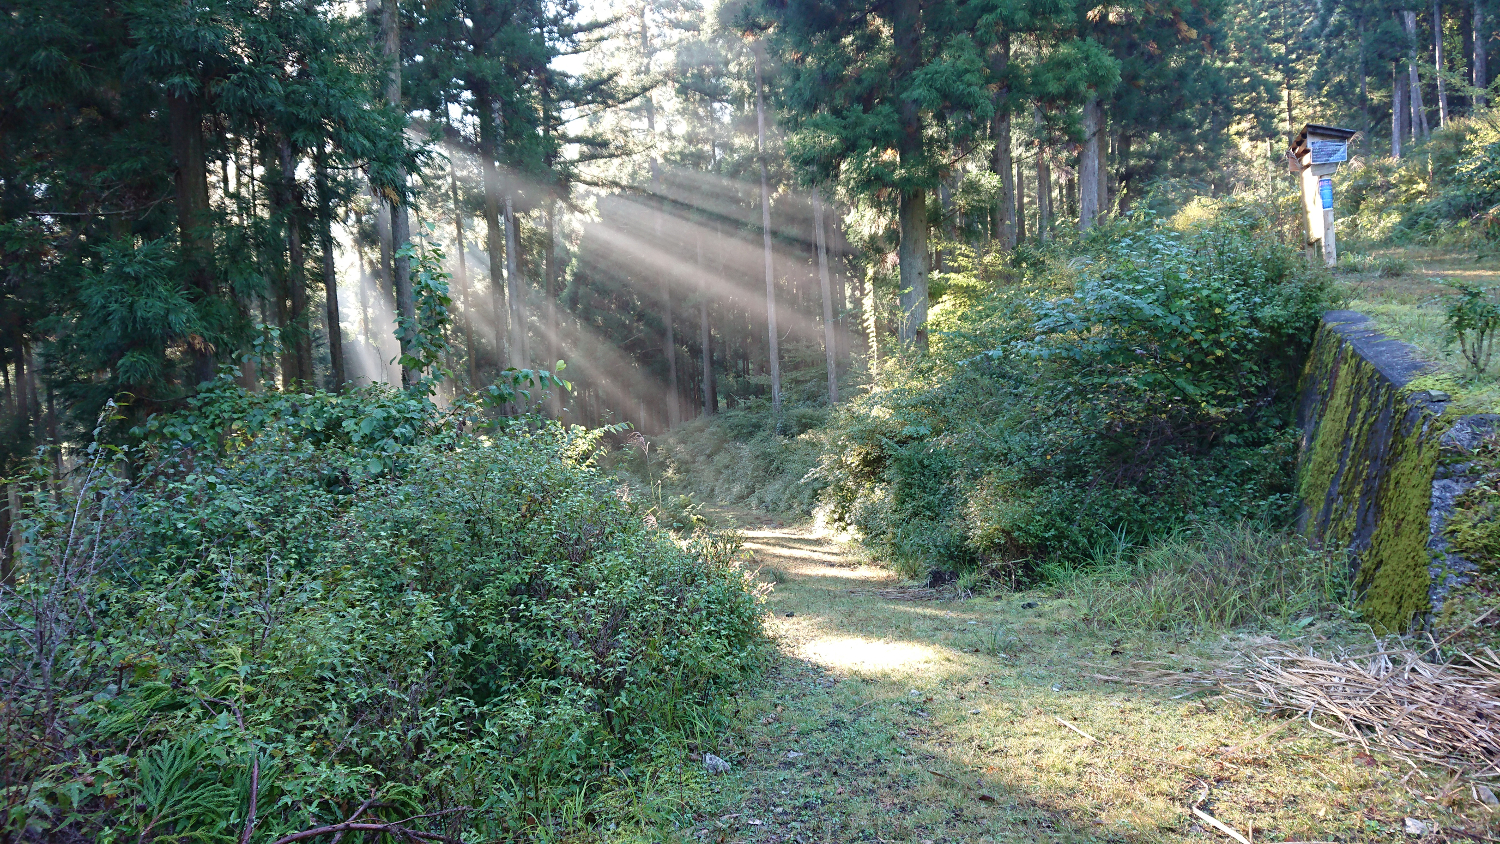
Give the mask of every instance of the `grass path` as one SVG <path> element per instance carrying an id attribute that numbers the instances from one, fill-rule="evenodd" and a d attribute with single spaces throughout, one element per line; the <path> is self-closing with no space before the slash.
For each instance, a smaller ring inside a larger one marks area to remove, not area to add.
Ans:
<path id="1" fill-rule="evenodd" d="M 762 523 L 746 533 L 763 578 L 775 580 L 767 623 L 781 653 L 764 685 L 733 702 L 734 727 L 713 748 L 734 770 L 706 782 L 690 823 L 660 837 L 683 841 L 768 842 L 1231 841 L 1188 812 L 1194 803 L 1254 841 L 1400 841 L 1407 816 L 1485 836 L 1484 808 L 1433 775 L 1332 742 L 1302 724 L 1263 717 L 1242 705 L 1179 687 L 1155 688 L 1098 679 L 1146 668 L 1190 673 L 1255 640 L 1188 641 L 1161 636 L 1120 637 L 1086 631 L 1066 602 L 1035 593 L 957 601 L 914 600 L 886 570 L 862 564 L 848 548 L 815 530 Z M 1440 834 L 1425 840 L 1473 840 Z"/>

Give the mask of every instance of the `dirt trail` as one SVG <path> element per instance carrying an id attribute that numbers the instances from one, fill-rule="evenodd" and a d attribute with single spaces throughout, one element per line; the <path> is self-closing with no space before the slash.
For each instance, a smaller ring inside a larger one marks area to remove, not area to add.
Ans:
<path id="1" fill-rule="evenodd" d="M 773 522 L 747 530 L 747 546 L 766 580 L 775 579 L 767 624 L 782 653 L 768 681 L 732 706 L 737 725 L 715 749 L 735 767 L 711 782 L 712 804 L 695 813 L 696 823 L 669 836 L 684 841 L 767 842 L 1229 841 L 1188 813 L 1194 802 L 1255 841 L 1390 840 L 1407 816 L 1432 817 L 1434 809 L 1401 784 L 1401 768 L 1335 745 L 1297 724 L 1257 741 L 1281 722 L 1256 715 L 1241 705 L 1176 688 L 1154 688 L 1100 679 L 1129 673 L 1128 663 L 1191 672 L 1225 649 L 1224 641 L 1208 647 L 1163 636 L 1127 638 L 1085 632 L 1070 604 L 1041 593 L 935 601 L 926 590 L 906 589 L 885 569 L 862 564 L 850 549 L 815 529 L 778 527 Z"/>

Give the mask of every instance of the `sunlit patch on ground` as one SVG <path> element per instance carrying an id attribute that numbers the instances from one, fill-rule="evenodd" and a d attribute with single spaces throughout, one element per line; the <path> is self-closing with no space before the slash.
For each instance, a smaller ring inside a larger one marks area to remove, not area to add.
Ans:
<path id="1" fill-rule="evenodd" d="M 908 671 L 935 660 L 938 653 L 930 646 L 907 642 L 877 641 L 856 637 L 826 637 L 805 642 L 797 649 L 797 655 L 814 663 L 842 673 L 860 672 L 873 673 L 886 673 L 894 670 Z"/>

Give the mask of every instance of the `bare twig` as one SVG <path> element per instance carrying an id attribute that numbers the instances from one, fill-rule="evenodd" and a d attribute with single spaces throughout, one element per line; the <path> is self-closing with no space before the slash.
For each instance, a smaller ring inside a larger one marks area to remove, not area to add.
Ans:
<path id="1" fill-rule="evenodd" d="M 1055 720 L 1064 727 L 1093 742 L 1099 743 L 1098 739 L 1092 736 L 1060 717 L 1054 716 Z"/>

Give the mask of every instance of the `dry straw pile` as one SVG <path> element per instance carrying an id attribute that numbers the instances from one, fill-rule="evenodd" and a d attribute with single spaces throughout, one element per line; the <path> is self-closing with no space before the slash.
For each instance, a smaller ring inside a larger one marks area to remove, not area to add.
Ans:
<path id="1" fill-rule="evenodd" d="M 1374 652 L 1325 658 L 1287 648 L 1251 656 L 1248 666 L 1221 679 L 1221 686 L 1228 695 L 1254 702 L 1269 710 L 1305 716 L 1313 727 L 1368 747 L 1374 745 L 1434 763 L 1477 780 L 1500 779 L 1500 659 L 1493 651 L 1444 664 L 1425 662 L 1417 651 L 1379 644 Z"/>

